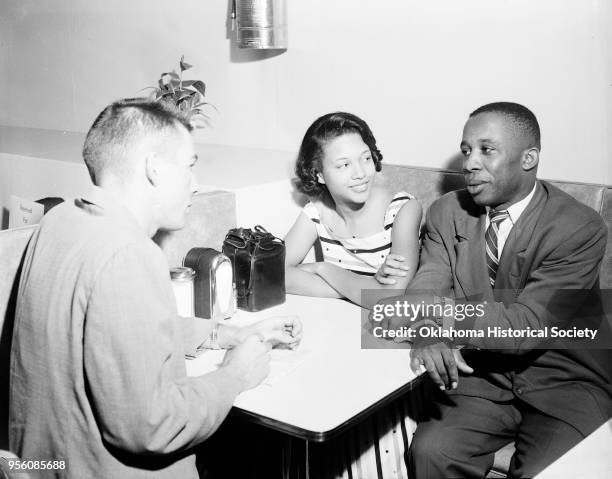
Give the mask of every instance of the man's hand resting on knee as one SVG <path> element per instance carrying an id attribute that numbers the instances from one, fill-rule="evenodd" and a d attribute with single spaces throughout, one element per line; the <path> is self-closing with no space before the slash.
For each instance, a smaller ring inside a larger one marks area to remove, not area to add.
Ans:
<path id="1" fill-rule="evenodd" d="M 458 382 L 458 371 L 470 374 L 474 371 L 464 360 L 459 349 L 452 348 L 445 342 L 419 341 L 419 343 L 413 345 L 411 355 L 411 367 L 414 372 L 418 372 L 421 365 L 423 365 L 429 374 L 434 383 L 442 390 L 449 389 L 456 389 Z"/>

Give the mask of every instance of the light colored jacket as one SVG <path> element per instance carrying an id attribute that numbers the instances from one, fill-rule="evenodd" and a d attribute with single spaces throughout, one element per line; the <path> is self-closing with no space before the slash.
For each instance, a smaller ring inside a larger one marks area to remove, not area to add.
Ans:
<path id="1" fill-rule="evenodd" d="M 11 358 L 9 439 L 11 449 L 24 459 L 67 460 L 67 470 L 46 473 L 50 477 L 195 478 L 197 474 L 192 447 L 203 441 L 217 429 L 229 411 L 239 390 L 238 382 L 221 371 L 194 378 L 185 377 L 185 338 L 190 351 L 208 335 L 210 323 L 204 320 L 193 320 L 187 333 L 177 314 L 166 258 L 160 249 L 141 229 L 131 214 L 99 188 L 85 198 L 58 206 L 44 218 L 28 246 L 19 288 Z"/>

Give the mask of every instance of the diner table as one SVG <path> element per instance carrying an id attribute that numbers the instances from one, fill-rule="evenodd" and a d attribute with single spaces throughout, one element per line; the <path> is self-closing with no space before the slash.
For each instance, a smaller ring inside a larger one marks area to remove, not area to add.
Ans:
<path id="1" fill-rule="evenodd" d="M 269 317 L 283 315 L 297 315 L 303 323 L 303 338 L 297 350 L 272 350 L 271 373 L 261 385 L 238 395 L 231 414 L 302 440 L 305 448 L 305 477 L 308 477 L 308 447 L 310 442 L 321 442 L 332 438 L 358 423 L 372 413 L 413 388 L 424 369 L 417 374 L 410 369 L 410 351 L 408 343 L 397 343 L 373 337 L 369 331 L 367 311 L 346 300 L 287 295 L 285 303 L 259 312 L 251 313 L 239 310 L 227 323 L 244 325 Z M 225 352 L 209 350 L 196 358 L 187 361 L 187 375 L 194 376 L 213 371 L 221 362 Z"/>

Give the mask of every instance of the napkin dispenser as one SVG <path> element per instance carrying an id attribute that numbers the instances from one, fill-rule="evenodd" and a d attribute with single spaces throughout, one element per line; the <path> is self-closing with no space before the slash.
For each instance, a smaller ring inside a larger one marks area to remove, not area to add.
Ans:
<path id="1" fill-rule="evenodd" d="M 222 253 L 212 248 L 204 248 L 199 247 L 190 249 L 183 262 L 184 266 L 192 268 L 195 272 L 194 290 L 195 316 L 203 318 L 221 320 L 231 317 L 236 311 L 236 295 L 233 277 L 233 269 L 230 259 Z"/>

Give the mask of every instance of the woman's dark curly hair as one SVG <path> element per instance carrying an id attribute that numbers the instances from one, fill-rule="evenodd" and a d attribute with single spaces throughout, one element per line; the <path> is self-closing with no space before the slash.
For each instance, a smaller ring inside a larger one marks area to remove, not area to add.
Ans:
<path id="1" fill-rule="evenodd" d="M 295 167 L 295 172 L 297 177 L 296 186 L 302 192 L 312 197 L 317 197 L 328 191 L 325 185 L 317 182 L 317 173 L 322 171 L 322 165 L 321 161 L 324 154 L 324 147 L 328 141 L 347 133 L 356 133 L 360 135 L 365 144 L 370 148 L 376 171 L 380 171 L 382 167 L 381 163 L 383 156 L 377 147 L 375 138 L 367 123 L 355 115 L 344 112 L 333 112 L 320 117 L 308 128 L 301 144 Z"/>

